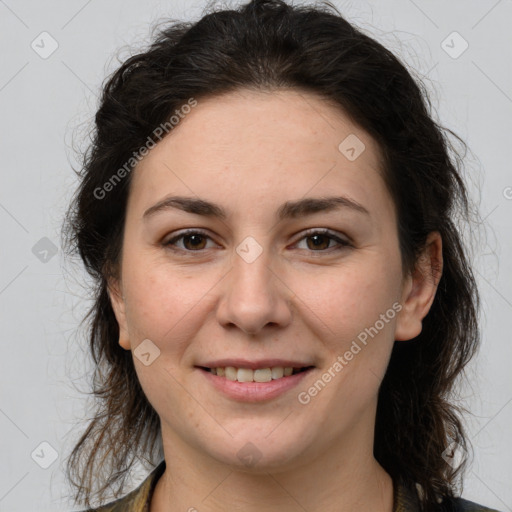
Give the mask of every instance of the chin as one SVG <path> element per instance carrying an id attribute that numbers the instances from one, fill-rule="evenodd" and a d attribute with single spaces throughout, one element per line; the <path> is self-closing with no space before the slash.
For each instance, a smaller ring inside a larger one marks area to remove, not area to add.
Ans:
<path id="1" fill-rule="evenodd" d="M 203 448 L 209 451 L 214 459 L 222 463 L 242 471 L 253 473 L 264 473 L 270 471 L 276 471 L 285 470 L 296 466 L 299 460 L 304 457 L 305 446 L 304 441 L 305 436 L 297 435 L 290 435 L 289 431 L 283 431 L 279 437 L 275 434 L 271 441 L 272 434 L 259 432 L 249 436 L 246 431 L 244 435 L 236 436 L 212 450 L 211 446 Z"/>

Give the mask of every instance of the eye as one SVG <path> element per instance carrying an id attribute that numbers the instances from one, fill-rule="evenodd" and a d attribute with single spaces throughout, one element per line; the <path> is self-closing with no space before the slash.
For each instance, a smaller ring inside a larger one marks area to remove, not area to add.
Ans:
<path id="1" fill-rule="evenodd" d="M 198 230 L 187 230 L 170 239 L 162 245 L 170 248 L 172 250 L 180 250 L 189 252 L 200 251 L 206 248 L 204 243 L 206 239 L 211 239 L 205 232 Z M 183 247 L 177 247 L 177 241 L 183 241 Z"/>
<path id="2" fill-rule="evenodd" d="M 306 241 L 307 249 L 313 252 L 324 252 L 328 249 L 340 250 L 346 247 L 350 247 L 351 245 L 348 241 L 341 238 L 334 233 L 327 229 L 312 229 L 307 231 L 305 235 L 298 242 Z M 334 241 L 338 245 L 333 247 L 329 245 Z M 308 243 L 308 239 L 312 241 L 312 243 Z"/>

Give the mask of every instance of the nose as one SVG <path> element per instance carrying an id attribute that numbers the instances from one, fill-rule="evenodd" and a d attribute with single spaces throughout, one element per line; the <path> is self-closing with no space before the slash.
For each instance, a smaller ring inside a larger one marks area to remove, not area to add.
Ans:
<path id="1" fill-rule="evenodd" d="M 235 252 L 233 259 L 233 266 L 231 270 L 223 281 L 222 294 L 217 312 L 217 319 L 224 327 L 229 328 L 235 326 L 248 334 L 258 335 L 266 326 L 273 326 L 273 328 L 284 327 L 290 323 L 292 318 L 291 303 L 291 298 L 294 294 L 286 284 L 282 275 L 270 268 L 268 259 L 265 250 L 255 261 L 247 262 Z"/>

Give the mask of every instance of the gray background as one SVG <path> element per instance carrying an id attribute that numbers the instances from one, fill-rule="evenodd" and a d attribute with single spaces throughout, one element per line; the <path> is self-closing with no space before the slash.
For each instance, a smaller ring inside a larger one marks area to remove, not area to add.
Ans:
<path id="1" fill-rule="evenodd" d="M 139 47 L 149 35 L 149 26 L 162 16 L 196 20 L 206 4 L 196 1 L 75 0 L 0 0 L 0 32 L 2 59 L 0 70 L 1 148 L 0 221 L 2 240 L 0 252 L 0 327 L 2 334 L 2 356 L 0 360 L 0 511 L 16 512 L 71 511 L 63 468 L 66 459 L 89 412 L 85 394 L 90 367 L 83 335 L 76 329 L 87 307 L 87 279 L 83 271 L 64 260 L 59 244 L 62 216 L 76 184 L 71 166 L 78 166 L 73 146 L 82 147 L 95 110 L 100 83 L 117 65 L 113 56 L 128 57 L 126 46 Z M 480 240 L 475 256 L 475 268 L 483 298 L 482 349 L 468 371 L 471 384 L 461 389 L 461 403 L 473 412 L 466 420 L 475 455 L 462 496 L 504 511 L 512 511 L 512 459 L 511 455 L 512 391 L 510 329 L 512 325 L 512 268 L 506 264 L 511 260 L 512 179 L 509 154 L 512 141 L 512 2 L 508 0 L 455 0 L 449 1 L 378 0 L 334 3 L 344 15 L 402 57 L 427 83 L 440 121 L 467 141 L 472 152 L 467 159 L 468 182 L 488 227 L 488 235 Z M 134 475 L 133 488 L 147 475 L 142 465 Z M 459 56 L 466 40 L 469 47 Z M 48 57 L 53 44 L 59 47 Z"/>

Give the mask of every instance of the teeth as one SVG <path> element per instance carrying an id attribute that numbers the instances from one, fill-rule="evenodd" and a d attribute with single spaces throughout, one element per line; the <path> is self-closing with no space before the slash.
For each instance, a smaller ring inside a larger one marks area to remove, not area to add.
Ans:
<path id="1" fill-rule="evenodd" d="M 265 368 L 267 369 L 260 369 L 254 370 L 253 375 L 253 380 L 256 382 L 270 382 L 272 379 L 272 372 L 270 368 Z"/>
<path id="2" fill-rule="evenodd" d="M 236 381 L 237 379 L 237 369 L 233 367 L 226 367 L 225 370 L 225 375 L 226 379 L 233 381 Z M 222 370 L 222 368 L 217 368 L 217 372 L 219 370 Z"/>
<path id="3" fill-rule="evenodd" d="M 249 382 L 253 381 L 253 374 L 254 374 L 253 370 L 249 369 L 243 369 L 239 368 L 237 374 L 237 378 L 238 382 Z"/>
<path id="4" fill-rule="evenodd" d="M 275 367 L 271 369 L 271 375 L 272 379 L 277 379 L 283 377 L 284 373 L 284 368 L 282 367 Z"/>
<path id="5" fill-rule="evenodd" d="M 257 369 L 255 370 L 245 368 L 225 367 L 210 368 L 210 370 L 214 375 L 223 376 L 228 380 L 242 382 L 269 382 L 283 377 L 290 376 L 294 373 L 294 367 L 277 367 Z"/>

